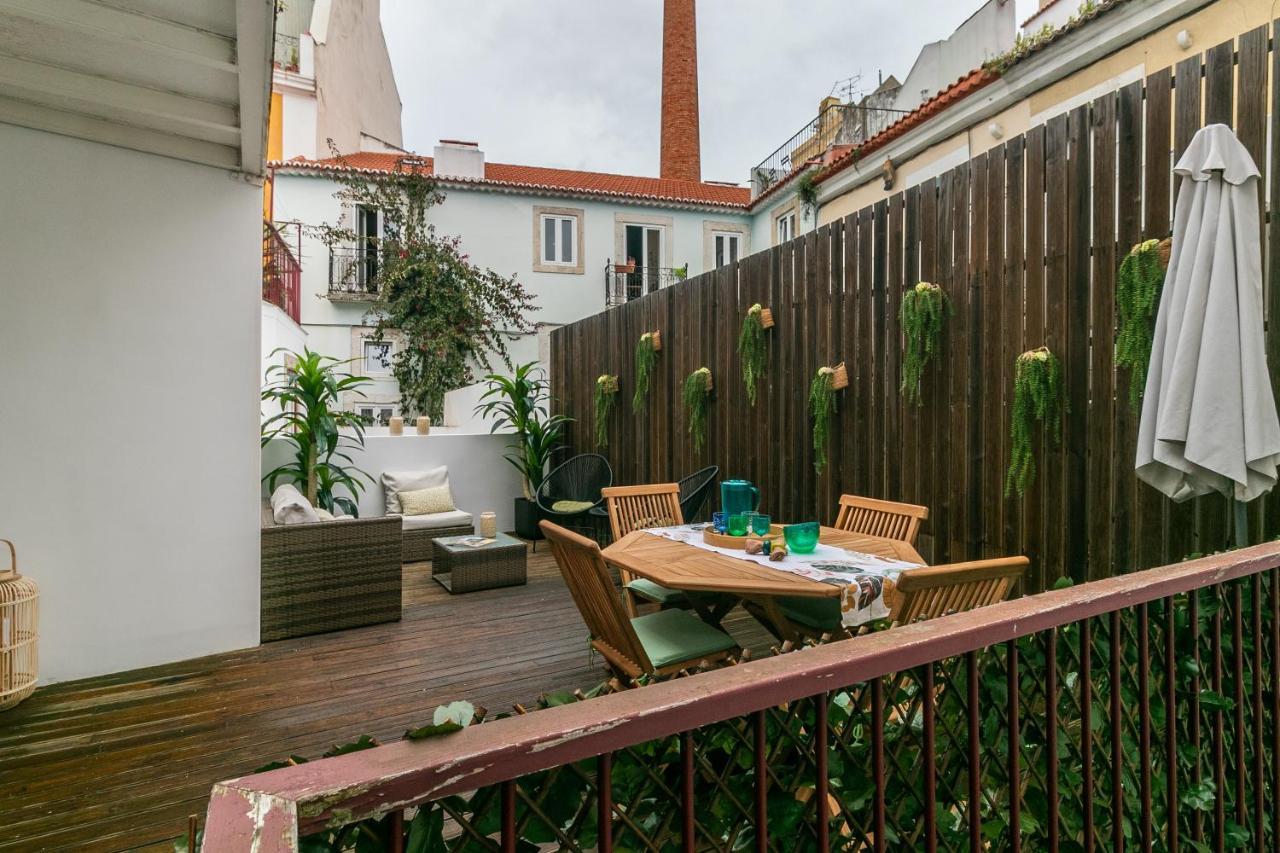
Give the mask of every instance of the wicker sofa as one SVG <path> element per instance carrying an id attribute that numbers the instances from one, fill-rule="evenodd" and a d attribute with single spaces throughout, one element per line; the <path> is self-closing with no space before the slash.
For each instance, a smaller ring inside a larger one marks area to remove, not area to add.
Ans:
<path id="1" fill-rule="evenodd" d="M 262 642 L 401 620 L 401 520 L 398 516 L 284 525 L 275 522 L 269 505 L 263 505 L 261 534 L 260 633 Z"/>

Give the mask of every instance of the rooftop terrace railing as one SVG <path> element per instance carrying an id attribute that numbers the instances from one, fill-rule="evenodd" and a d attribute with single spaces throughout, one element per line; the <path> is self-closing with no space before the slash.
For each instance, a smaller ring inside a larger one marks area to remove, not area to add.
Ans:
<path id="1" fill-rule="evenodd" d="M 859 145 L 904 115 L 907 111 L 856 104 L 831 104 L 776 150 L 751 170 L 751 178 L 753 197 L 762 193 L 775 183 L 785 178 L 810 159 L 820 156 L 832 145 Z"/>
<path id="2" fill-rule="evenodd" d="M 488 723 L 434 739 L 393 744 L 216 785 L 208 812 L 205 850 L 298 851 L 301 837 L 354 831 L 387 848 L 495 850 L 542 849 L 826 850 L 1151 849 L 1260 848 L 1280 841 L 1280 545 L 1270 544 L 1035 595 L 966 613 Z"/>
<path id="3" fill-rule="evenodd" d="M 263 264 L 262 299 L 280 308 L 296 323 L 300 323 L 301 268 L 298 258 L 285 239 L 282 229 L 289 229 L 296 237 L 300 248 L 300 226 L 296 223 L 280 223 L 276 225 L 263 220 Z"/>

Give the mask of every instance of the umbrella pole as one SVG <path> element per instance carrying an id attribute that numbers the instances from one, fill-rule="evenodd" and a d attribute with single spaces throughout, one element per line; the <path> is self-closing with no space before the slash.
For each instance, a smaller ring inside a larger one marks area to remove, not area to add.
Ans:
<path id="1" fill-rule="evenodd" d="M 1232 500 L 1234 515 L 1235 547 L 1242 548 L 1248 546 L 1247 504 L 1234 498 Z"/>

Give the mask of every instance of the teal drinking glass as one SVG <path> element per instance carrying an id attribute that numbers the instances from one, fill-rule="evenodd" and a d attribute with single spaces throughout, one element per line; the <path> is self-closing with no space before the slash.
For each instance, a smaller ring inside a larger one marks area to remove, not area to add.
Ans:
<path id="1" fill-rule="evenodd" d="M 784 526 L 784 536 L 789 552 L 797 554 L 808 554 L 814 551 L 818 543 L 820 526 L 818 522 L 805 522 Z"/>
<path id="2" fill-rule="evenodd" d="M 747 514 L 732 514 L 728 520 L 728 533 L 732 536 L 745 536 L 749 528 L 749 522 Z"/>
<path id="3" fill-rule="evenodd" d="M 769 515 L 760 513 L 754 513 L 751 517 L 751 524 L 752 532 L 760 537 L 764 537 L 769 534 L 771 527 L 771 519 Z"/>

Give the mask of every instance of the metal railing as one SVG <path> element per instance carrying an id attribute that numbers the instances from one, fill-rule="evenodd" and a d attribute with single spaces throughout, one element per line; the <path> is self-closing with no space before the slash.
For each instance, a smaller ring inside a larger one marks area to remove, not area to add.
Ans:
<path id="1" fill-rule="evenodd" d="M 605 269 L 606 307 L 614 307 L 682 281 L 687 278 L 687 268 L 649 267 L 616 264 L 608 262 Z"/>
<path id="2" fill-rule="evenodd" d="M 329 294 L 331 298 L 358 300 L 372 300 L 377 298 L 380 288 L 381 257 L 377 243 L 370 242 L 363 245 L 330 247 Z"/>
<path id="3" fill-rule="evenodd" d="M 217 784 L 209 806 L 204 849 L 272 853 L 298 850 L 299 837 L 361 824 L 399 850 L 407 835 L 432 849 L 664 849 L 968 849 L 1145 849 L 1268 847 L 1280 837 L 1280 543 L 1268 544 L 1031 596 L 964 613 L 479 725 L 445 736 L 393 744 Z"/>
<path id="4" fill-rule="evenodd" d="M 291 249 L 281 229 L 297 228 L 297 244 L 300 252 L 300 226 L 296 223 L 282 223 L 278 226 L 264 220 L 263 227 L 263 260 L 262 299 L 279 307 L 296 323 L 300 323 L 301 268 L 297 257 Z"/>
<path id="5" fill-rule="evenodd" d="M 832 104 L 751 170 L 752 197 L 759 195 L 813 158 L 820 156 L 833 145 L 859 145 L 905 115 L 907 111 L 856 104 Z"/>

